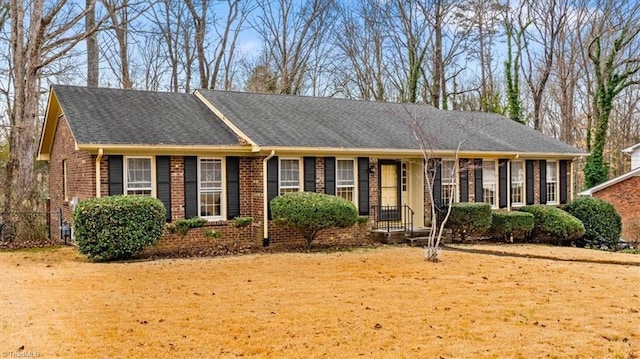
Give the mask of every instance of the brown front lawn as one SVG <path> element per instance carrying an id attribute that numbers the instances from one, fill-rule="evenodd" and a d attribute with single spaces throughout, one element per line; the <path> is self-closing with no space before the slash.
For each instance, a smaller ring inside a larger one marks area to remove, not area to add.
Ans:
<path id="1" fill-rule="evenodd" d="M 640 358 L 640 256 L 580 249 L 522 245 L 518 246 L 465 246 L 458 250 L 443 250 L 441 263 L 425 262 L 420 247 L 384 247 L 350 252 L 258 254 L 235 257 L 192 259 L 169 259 L 108 264 L 87 262 L 72 247 L 49 250 L 0 252 L 0 356 L 7 358 L 36 353 L 41 358 L 186 358 L 207 357 L 332 358 L 534 358 Z"/>

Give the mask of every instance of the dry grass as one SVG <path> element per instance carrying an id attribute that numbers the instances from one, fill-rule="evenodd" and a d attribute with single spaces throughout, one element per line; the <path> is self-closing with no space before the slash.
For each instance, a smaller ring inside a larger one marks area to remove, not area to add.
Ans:
<path id="1" fill-rule="evenodd" d="M 640 354 L 640 256 L 566 248 L 530 246 L 476 246 L 463 249 L 518 253 L 514 256 L 444 250 L 440 264 L 424 262 L 420 248 L 391 247 L 351 252 L 298 254 L 290 253 L 202 259 L 179 259 L 107 264 L 88 263 L 71 248 L 31 252 L 0 252 L 0 354 L 6 357 L 37 352 L 43 358 L 95 357 L 100 358 L 220 357 L 371 358 L 533 358 L 540 357 L 575 358 L 638 358 Z M 522 255 L 579 260 L 575 262 L 526 257 Z"/>

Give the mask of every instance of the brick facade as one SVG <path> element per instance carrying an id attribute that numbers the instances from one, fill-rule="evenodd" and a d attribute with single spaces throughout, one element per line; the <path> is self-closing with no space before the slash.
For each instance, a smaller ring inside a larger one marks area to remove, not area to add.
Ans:
<path id="1" fill-rule="evenodd" d="M 60 116 L 57 123 L 55 139 L 52 147 L 49 165 L 49 180 L 50 208 L 54 211 L 61 209 L 62 213 L 62 220 L 71 224 L 72 209 L 70 203 L 72 199 L 76 198 L 80 201 L 88 198 L 95 197 L 95 159 L 96 157 L 87 152 L 75 150 L 75 143 L 69 126 L 64 116 Z M 53 221 L 51 225 L 51 236 L 53 240 L 60 240 L 60 233 L 57 222 Z M 63 165 L 66 161 L 66 186 L 67 194 L 64 199 L 64 192 Z"/>
<path id="2" fill-rule="evenodd" d="M 636 242 L 640 241 L 640 177 L 635 176 L 593 193 L 592 196 L 606 201 L 612 203 L 622 219 L 622 238 L 627 240 Z"/>
<path id="3" fill-rule="evenodd" d="M 240 216 L 251 217 L 255 220 L 251 226 L 243 230 L 235 228 L 230 221 L 221 221 L 208 224 L 205 228 L 194 229 L 184 236 L 172 233 L 166 233 L 156 246 L 147 250 L 149 254 L 184 253 L 198 253 L 219 254 L 249 251 L 262 247 L 263 237 L 264 193 L 263 162 L 266 156 L 246 156 L 239 159 L 240 196 L 239 200 Z M 49 185 L 52 210 L 62 209 L 63 221 L 72 222 L 71 215 L 72 211 L 70 200 L 75 197 L 79 201 L 96 196 L 95 167 L 96 155 L 76 150 L 71 131 L 65 118 L 61 116 L 58 122 L 51 152 Z M 173 154 L 170 158 L 171 207 L 170 211 L 172 222 L 185 216 L 185 199 L 184 156 Z M 368 225 L 356 225 L 350 228 L 321 232 L 318 243 L 333 245 L 360 245 L 372 243 Z M 303 246 L 304 242 L 301 235 L 295 231 L 269 224 L 270 249 L 283 249 Z M 374 220 L 372 208 L 377 205 L 380 195 L 378 158 L 370 158 L 369 165 L 376 170 L 369 174 L 369 224 Z M 103 155 L 100 164 L 100 196 L 109 195 L 109 155 Z M 316 192 L 325 193 L 325 157 L 316 157 L 315 166 Z M 474 165 L 469 165 L 468 172 L 469 202 L 475 201 Z M 429 189 L 425 182 L 424 195 L 424 215 L 426 224 L 430 223 L 430 210 Z M 63 198 L 63 161 L 66 162 L 67 199 Z M 539 161 L 534 162 L 535 183 L 539 183 L 540 175 Z M 59 240 L 59 229 L 56 222 L 51 230 L 54 239 Z M 539 186 L 534 186 L 536 204 L 540 201 Z M 219 238 L 208 237 L 213 231 L 221 233 Z"/>

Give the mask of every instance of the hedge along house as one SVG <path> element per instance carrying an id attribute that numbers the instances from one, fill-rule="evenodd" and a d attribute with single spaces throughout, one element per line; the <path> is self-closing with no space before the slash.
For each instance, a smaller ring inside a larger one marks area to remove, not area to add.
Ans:
<path id="1" fill-rule="evenodd" d="M 51 208 L 62 208 L 65 220 L 70 221 L 72 208 L 76 202 L 90 197 L 120 194 L 156 196 L 168 209 L 167 221 L 197 216 L 207 219 L 213 227 L 229 232 L 229 220 L 237 216 L 249 216 L 255 219 L 251 241 L 258 242 L 268 237 L 272 244 L 285 244 L 302 238 L 275 226 L 270 222 L 268 202 L 280 194 L 296 191 L 313 191 L 340 196 L 354 203 L 361 215 L 369 217 L 369 229 L 400 224 L 402 228 L 428 226 L 430 217 L 430 191 L 438 206 L 450 199 L 462 202 L 490 202 L 494 208 L 511 209 L 518 206 L 537 203 L 562 204 L 573 196 L 573 160 L 583 152 L 525 126 L 495 114 L 444 111 L 423 105 L 361 101 L 344 99 L 199 90 L 191 94 L 166 93 L 53 85 L 51 89 L 38 157 L 49 162 Z M 327 238 L 348 241 L 360 232 L 326 234 Z M 425 174 L 433 177 L 433 188 L 427 185 Z"/>

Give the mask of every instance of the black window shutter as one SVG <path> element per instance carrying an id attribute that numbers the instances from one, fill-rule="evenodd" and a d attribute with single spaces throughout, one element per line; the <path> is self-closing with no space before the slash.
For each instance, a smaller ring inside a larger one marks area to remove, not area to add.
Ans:
<path id="1" fill-rule="evenodd" d="M 482 175 L 483 163 L 482 159 L 474 159 L 474 175 L 475 203 L 479 203 L 484 201 L 483 190 L 483 177 Z"/>
<path id="2" fill-rule="evenodd" d="M 184 184 L 185 218 L 192 218 L 198 216 L 198 188 L 197 157 L 193 156 L 184 156 Z"/>
<path id="3" fill-rule="evenodd" d="M 508 206 L 507 180 L 508 180 L 507 175 L 508 159 L 498 159 L 499 167 L 499 174 L 498 178 L 499 182 L 498 184 L 499 190 L 499 207 L 504 208 Z"/>
<path id="4" fill-rule="evenodd" d="M 560 188 L 560 204 L 564 204 L 567 203 L 568 197 L 568 178 L 567 174 L 568 168 L 568 160 L 559 160 L 559 169 L 560 173 L 559 178 L 560 184 L 559 182 Z"/>
<path id="5" fill-rule="evenodd" d="M 335 172 L 335 167 L 336 161 L 335 157 L 325 157 L 325 193 L 331 195 L 336 195 Z"/>
<path id="6" fill-rule="evenodd" d="M 547 202 L 547 198 L 546 177 L 546 160 L 541 160 L 539 161 L 540 167 L 540 204 L 546 204 Z"/>
<path id="7" fill-rule="evenodd" d="M 534 182 L 534 160 L 526 160 L 526 171 L 525 175 L 526 181 L 526 204 L 531 205 L 535 203 Z"/>
<path id="8" fill-rule="evenodd" d="M 123 156 L 119 155 L 108 155 L 108 174 L 109 178 L 108 181 L 109 195 L 121 195 L 124 193 L 123 184 Z"/>
<path id="9" fill-rule="evenodd" d="M 167 211 L 166 216 L 166 221 L 169 222 L 171 221 L 171 185 L 170 162 L 170 156 L 156 156 L 156 187 L 157 197 L 164 205 Z"/>
<path id="10" fill-rule="evenodd" d="M 279 188 L 278 177 L 279 179 L 278 169 L 279 161 L 277 156 L 273 156 L 267 163 L 267 198 L 268 206 L 267 211 L 268 215 L 268 219 L 272 219 L 271 214 L 271 209 L 270 204 L 271 200 L 279 195 Z"/>
<path id="11" fill-rule="evenodd" d="M 359 157 L 357 165 L 358 165 L 358 201 L 359 215 L 369 215 L 369 208 L 370 204 L 369 195 L 369 157 Z"/>
<path id="12" fill-rule="evenodd" d="M 469 181 L 468 174 L 469 176 L 468 167 L 468 159 L 460 159 L 459 164 L 460 171 L 459 172 L 459 182 L 460 202 L 469 202 Z"/>
<path id="13" fill-rule="evenodd" d="M 433 162 L 434 167 L 433 190 L 433 198 L 435 206 L 439 208 L 443 207 L 445 205 L 449 205 L 443 203 L 442 194 L 442 176 L 441 163 L 441 159 L 434 159 Z"/>
<path id="14" fill-rule="evenodd" d="M 240 161 L 239 157 L 226 157 L 226 173 L 227 217 L 228 219 L 232 219 L 240 215 Z"/>
<path id="15" fill-rule="evenodd" d="M 316 192 L 316 169 L 315 165 L 316 159 L 315 157 L 304 157 L 304 165 L 303 169 L 304 173 L 304 191 L 311 192 Z"/>

